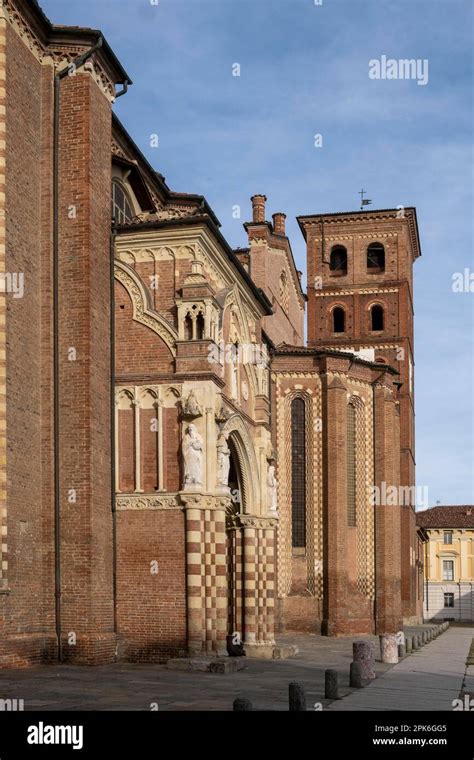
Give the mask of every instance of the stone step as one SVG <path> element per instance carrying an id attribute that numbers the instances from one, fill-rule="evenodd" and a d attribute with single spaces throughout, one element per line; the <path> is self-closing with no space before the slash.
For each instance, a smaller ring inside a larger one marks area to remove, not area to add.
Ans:
<path id="1" fill-rule="evenodd" d="M 185 671 L 190 672 L 207 672 L 223 674 L 230 674 L 242 670 L 245 666 L 245 660 L 242 658 L 233 658 L 173 658 L 167 661 L 166 665 L 168 669 Z"/>

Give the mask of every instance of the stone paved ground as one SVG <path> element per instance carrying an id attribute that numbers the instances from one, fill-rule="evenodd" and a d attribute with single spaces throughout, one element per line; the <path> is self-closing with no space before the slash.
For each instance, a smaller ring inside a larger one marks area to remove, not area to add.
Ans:
<path id="1" fill-rule="evenodd" d="M 352 638 L 334 638 L 306 635 L 279 637 L 279 643 L 297 644 L 300 651 L 296 658 L 278 661 L 246 659 L 246 669 L 230 675 L 167 670 L 165 666 L 153 665 L 115 664 L 93 668 L 64 665 L 39 667 L 30 669 L 0 671 L 0 698 L 24 699 L 26 710 L 149 710 L 151 703 L 158 703 L 159 710 L 230 710 L 235 697 L 248 697 L 256 709 L 288 710 L 288 683 L 298 681 L 306 689 L 308 709 L 314 709 L 314 703 L 319 702 L 325 707 L 329 704 L 324 698 L 324 671 L 328 668 L 336 669 L 340 673 L 341 695 L 348 695 L 355 691 L 349 687 L 349 668 L 352 657 Z M 379 677 L 392 667 L 376 662 L 376 672 Z M 450 635 L 449 631 L 424 648 L 424 652 L 443 638 Z M 423 627 L 406 629 L 407 633 L 421 632 Z M 375 641 L 378 653 L 378 637 L 356 637 Z M 433 662 L 433 668 L 441 668 L 442 662 Z M 408 694 L 406 708 L 410 708 Z"/>
<path id="2" fill-rule="evenodd" d="M 342 700 L 331 704 L 328 710 L 335 711 L 411 710 L 426 711 L 453 710 L 453 700 L 458 699 L 468 676 L 466 672 L 467 662 L 474 632 L 474 628 L 460 627 L 450 627 L 447 631 L 396 665 L 380 679 L 376 679 L 365 688 L 356 691 Z"/>

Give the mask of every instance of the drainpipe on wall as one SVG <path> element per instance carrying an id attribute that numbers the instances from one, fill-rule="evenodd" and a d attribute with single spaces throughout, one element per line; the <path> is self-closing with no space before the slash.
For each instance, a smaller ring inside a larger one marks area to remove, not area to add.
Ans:
<path id="1" fill-rule="evenodd" d="M 110 236 L 110 247 L 109 251 L 110 267 L 110 374 L 111 381 L 110 410 L 111 435 L 110 437 L 111 465 L 111 485 L 112 533 L 113 597 L 114 632 L 117 633 L 117 547 L 116 536 L 117 532 L 116 517 L 116 500 L 115 483 L 116 479 L 115 460 L 115 437 L 116 433 L 115 426 L 115 311 L 114 307 L 115 301 L 114 297 L 115 253 L 115 244 L 116 230 L 112 228 Z M 122 89 L 115 94 L 115 99 L 125 94 L 128 89 L 129 82 L 126 80 Z M 115 220 L 112 218 L 112 226 Z"/>
<path id="2" fill-rule="evenodd" d="M 102 45 L 104 38 L 100 35 L 95 45 L 54 75 L 53 128 L 53 278 L 53 426 L 54 430 L 53 437 L 54 450 L 53 455 L 54 483 L 54 535 L 55 557 L 55 622 L 58 652 L 58 660 L 62 662 L 61 619 L 61 559 L 60 510 L 61 502 L 60 495 L 59 418 L 60 414 L 59 393 L 59 354 L 60 350 L 59 331 L 59 142 L 60 130 L 59 126 L 60 110 L 60 86 L 61 80 L 73 71 L 77 71 Z"/>
<path id="3" fill-rule="evenodd" d="M 112 548 L 113 580 L 113 602 L 114 632 L 117 633 L 117 558 L 116 535 L 116 495 L 115 444 L 115 330 L 114 291 L 114 259 L 116 231 L 112 229 L 110 237 L 110 248 L 109 252 L 110 264 L 110 338 L 111 342 L 110 351 L 110 367 L 111 385 L 110 408 L 111 435 L 110 439 L 111 445 L 111 478 L 112 538 L 113 544 Z"/>

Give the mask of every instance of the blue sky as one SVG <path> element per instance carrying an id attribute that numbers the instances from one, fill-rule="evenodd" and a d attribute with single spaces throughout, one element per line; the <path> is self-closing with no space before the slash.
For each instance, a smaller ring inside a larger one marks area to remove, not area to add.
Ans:
<path id="1" fill-rule="evenodd" d="M 452 274 L 468 268 L 473 272 L 473 94 L 473 0 L 324 0 L 320 7 L 311 0 L 159 0 L 157 6 L 143 0 L 42 0 L 42 7 L 52 22 L 100 28 L 135 83 L 113 108 L 153 165 L 164 174 L 172 189 L 205 194 L 220 220 L 224 234 L 233 246 L 246 244 L 241 222 L 250 219 L 250 195 L 261 191 L 268 196 L 267 219 L 274 211 L 284 211 L 298 268 L 305 270 L 305 245 L 295 220 L 296 215 L 358 209 L 360 187 L 366 188 L 375 208 L 416 205 L 423 255 L 415 266 L 417 481 L 428 488 L 430 504 L 474 503 L 474 310 L 474 292 L 452 293 Z M 429 59 L 429 81 L 425 87 L 412 80 L 371 80 L 368 76 L 368 60 L 379 57 Z M 232 219 L 232 206 L 241 205 L 242 220 Z M 323 148 L 314 148 L 314 134 L 323 134 Z M 159 148 L 150 148 L 151 134 L 159 135 Z M 232 64 L 240 63 L 241 77 L 232 76 Z"/>

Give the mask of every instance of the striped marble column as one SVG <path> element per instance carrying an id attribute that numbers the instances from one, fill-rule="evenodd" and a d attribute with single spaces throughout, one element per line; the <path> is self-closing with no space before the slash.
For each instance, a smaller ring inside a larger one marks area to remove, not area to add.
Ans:
<path id="1" fill-rule="evenodd" d="M 244 642 L 250 644 L 256 643 L 257 636 L 256 605 L 256 528 L 245 525 L 243 530 L 244 578 Z"/>

